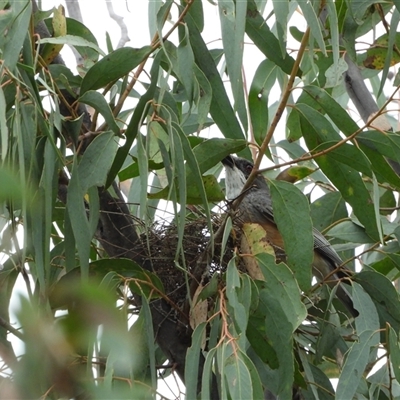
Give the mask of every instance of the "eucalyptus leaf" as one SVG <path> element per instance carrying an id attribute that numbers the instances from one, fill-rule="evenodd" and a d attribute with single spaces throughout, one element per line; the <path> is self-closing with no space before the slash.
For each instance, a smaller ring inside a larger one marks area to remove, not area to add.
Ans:
<path id="1" fill-rule="evenodd" d="M 126 75 L 148 57 L 152 51 L 152 46 L 144 46 L 143 48 L 137 49 L 126 47 L 118 49 L 109 54 L 92 66 L 86 74 L 81 84 L 80 93 L 82 95 L 89 90 L 97 90 L 121 78 Z"/>

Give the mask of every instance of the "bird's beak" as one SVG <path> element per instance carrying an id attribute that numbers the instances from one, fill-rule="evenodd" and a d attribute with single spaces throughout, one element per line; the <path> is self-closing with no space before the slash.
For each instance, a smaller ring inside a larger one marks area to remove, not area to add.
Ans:
<path id="1" fill-rule="evenodd" d="M 232 168 L 233 170 L 234 165 L 235 165 L 233 157 L 230 155 L 226 157 L 221 161 L 224 166 L 227 167 Z"/>

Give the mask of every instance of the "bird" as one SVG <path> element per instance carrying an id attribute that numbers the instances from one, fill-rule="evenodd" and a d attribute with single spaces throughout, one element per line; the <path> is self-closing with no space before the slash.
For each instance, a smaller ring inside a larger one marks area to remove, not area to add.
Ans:
<path id="1" fill-rule="evenodd" d="M 269 187 L 266 180 L 262 174 L 257 174 L 251 185 L 247 190 L 243 191 L 247 179 L 254 168 L 254 164 L 246 159 L 229 155 L 222 160 L 225 170 L 225 191 L 226 199 L 231 203 L 236 199 L 240 197 L 240 201 L 235 220 L 236 225 L 240 228 L 245 223 L 253 223 L 261 225 L 266 232 L 267 240 L 273 248 L 277 259 L 284 260 L 284 242 L 275 222 L 271 196 Z M 351 278 L 351 271 L 342 266 L 343 261 L 327 240 L 317 229 L 313 228 L 314 250 L 314 257 L 312 265 L 313 269 L 313 274 L 319 282 L 327 278 L 332 281 L 347 279 Z M 353 317 L 357 317 L 358 313 L 354 308 L 349 292 L 343 283 L 339 283 L 335 294 L 348 310 Z"/>

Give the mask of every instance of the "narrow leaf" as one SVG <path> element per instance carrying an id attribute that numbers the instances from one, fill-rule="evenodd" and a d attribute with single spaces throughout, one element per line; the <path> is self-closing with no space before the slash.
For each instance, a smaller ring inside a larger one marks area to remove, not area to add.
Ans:
<path id="1" fill-rule="evenodd" d="M 105 183 L 107 175 L 115 156 L 118 146 L 116 138 L 113 132 L 107 131 L 109 132 L 104 132 L 95 138 L 87 148 L 78 166 L 79 179 L 82 192 L 82 196 L 86 193 L 87 189 L 92 186 L 103 186 Z"/>
<path id="2" fill-rule="evenodd" d="M 207 78 L 213 90 L 213 95 L 210 110 L 211 115 L 214 120 L 225 137 L 235 139 L 244 139 L 245 137 L 243 132 L 236 118 L 225 90 L 224 85 L 216 67 L 212 57 L 192 18 L 188 15 L 186 19 L 189 29 L 190 40 L 197 64 Z"/>
<path id="3" fill-rule="evenodd" d="M 120 48 L 109 54 L 92 66 L 86 74 L 82 82 L 80 93 L 82 95 L 89 90 L 97 90 L 118 79 L 126 75 L 127 74 L 138 65 L 152 52 L 152 46 L 145 46 L 140 49 L 136 49 L 128 47 Z"/>
<path id="4" fill-rule="evenodd" d="M 375 345 L 379 336 L 378 332 L 364 331 L 359 336 L 359 341 L 354 343 L 346 357 L 346 360 L 341 373 L 338 383 L 336 394 L 336 399 L 352 399 L 363 376 L 366 366 L 367 366 L 371 347 Z"/>
<path id="5" fill-rule="evenodd" d="M 282 56 L 281 46 L 278 40 L 270 30 L 263 17 L 259 12 L 255 0 L 248 0 L 247 16 L 246 21 L 246 33 L 254 43 L 267 58 L 281 68 L 285 73 L 290 74 L 294 64 L 294 59 L 286 53 Z M 300 70 L 298 74 L 301 74 Z"/>
<path id="6" fill-rule="evenodd" d="M 79 101 L 92 107 L 101 114 L 104 118 L 108 126 L 116 135 L 120 136 L 120 130 L 115 120 L 110 107 L 108 103 L 105 99 L 104 96 L 97 92 L 92 90 L 91 90 L 84 93 L 79 99 Z"/>
<path id="7" fill-rule="evenodd" d="M 124 145 L 119 148 L 114 161 L 110 169 L 106 184 L 106 188 L 111 184 L 119 172 L 140 129 L 142 120 L 143 120 L 148 106 L 148 102 L 153 98 L 155 92 L 158 75 L 158 71 L 160 56 L 157 56 L 153 63 L 151 71 L 151 83 L 145 94 L 140 99 L 136 107 L 132 117 L 125 132 L 126 139 Z"/>
<path id="8" fill-rule="evenodd" d="M 201 354 L 201 346 L 206 326 L 206 323 L 200 323 L 196 328 L 192 335 L 192 340 L 191 345 L 186 353 L 185 374 L 185 378 L 186 396 L 189 400 L 189 398 L 196 398 L 197 396 L 198 376 L 199 362 Z"/>
<path id="9" fill-rule="evenodd" d="M 284 240 L 288 264 L 292 270 L 302 290 L 306 291 L 310 288 L 311 284 L 313 253 L 313 244 L 312 225 L 308 202 L 303 193 L 292 184 L 282 181 L 271 181 L 270 186 L 275 220 Z"/>

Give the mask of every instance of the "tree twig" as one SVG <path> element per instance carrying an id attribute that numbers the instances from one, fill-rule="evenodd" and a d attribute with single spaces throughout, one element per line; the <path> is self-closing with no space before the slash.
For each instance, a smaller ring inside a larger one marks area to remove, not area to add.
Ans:
<path id="1" fill-rule="evenodd" d="M 18 338 L 23 341 L 25 340 L 24 336 L 20 331 L 16 329 L 8 322 L 4 319 L 5 318 L 0 317 L 0 326 L 1 326 Z"/>
<path id="2" fill-rule="evenodd" d="M 107 0 L 105 0 L 105 1 L 110 18 L 114 20 L 118 25 L 120 28 L 121 32 L 121 36 L 119 41 L 117 45 L 117 49 L 122 48 L 130 39 L 128 35 L 128 30 L 123 17 L 116 14 L 113 8 L 113 5 L 111 1 Z"/>

